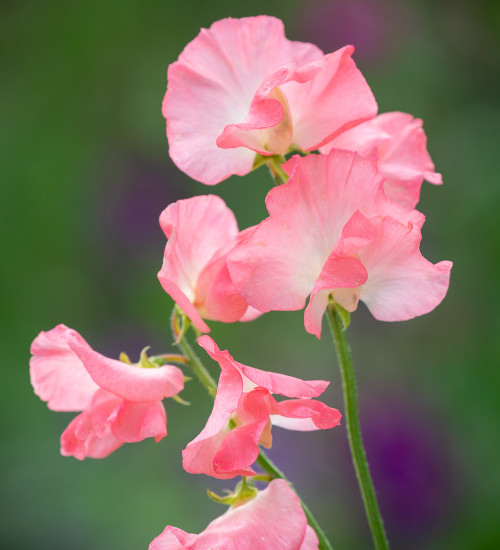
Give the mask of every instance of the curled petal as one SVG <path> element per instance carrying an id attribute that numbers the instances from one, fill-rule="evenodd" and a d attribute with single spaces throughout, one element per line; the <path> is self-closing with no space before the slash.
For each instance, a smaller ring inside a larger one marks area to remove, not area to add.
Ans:
<path id="1" fill-rule="evenodd" d="M 384 185 L 386 196 L 408 208 L 414 208 L 419 199 L 421 186 L 424 179 L 434 184 L 442 184 L 441 174 L 435 172 L 433 163 L 427 149 L 427 139 L 423 128 L 421 119 L 416 119 L 410 114 L 399 112 L 388 112 L 380 115 L 343 133 L 320 149 L 323 154 L 329 152 L 332 148 L 336 148 L 359 152 L 362 156 L 367 157 L 375 153 L 375 159 L 379 169 L 387 179 Z"/>
<path id="2" fill-rule="evenodd" d="M 30 374 L 32 384 L 35 392 L 42 400 L 47 402 L 49 409 L 56 411 L 80 411 L 85 409 L 89 404 L 95 392 L 99 387 L 92 379 L 80 360 L 71 349 L 67 342 L 67 337 L 71 330 L 61 323 L 51 330 L 46 332 L 40 332 L 31 345 Z"/>
<path id="3" fill-rule="evenodd" d="M 389 217 L 378 217 L 371 220 L 376 228 L 378 237 L 375 241 L 361 251 L 359 255 L 369 274 L 367 282 L 362 286 L 360 298 L 368 307 L 375 318 L 385 321 L 402 321 L 430 312 L 442 301 L 448 289 L 452 263 L 445 260 L 434 265 L 422 256 L 419 249 L 421 234 L 419 228 L 411 223 L 406 226 Z"/>
<path id="4" fill-rule="evenodd" d="M 68 338 L 68 344 L 80 360 L 95 382 L 102 388 L 128 401 L 157 401 L 177 394 L 184 388 L 184 377 L 182 372 L 179 368 L 172 366 L 164 366 L 156 368 L 142 368 L 105 357 L 93 350 L 75 330 Z"/>
<path id="5" fill-rule="evenodd" d="M 199 338 L 198 342 L 212 358 L 219 363 L 223 372 L 236 372 L 241 380 L 242 388 L 246 378 L 250 383 L 250 388 L 257 386 L 264 388 L 274 394 L 279 394 L 288 397 L 298 397 L 305 398 L 316 397 L 323 393 L 330 383 L 322 380 L 306 381 L 290 376 L 258 369 L 244 365 L 234 360 L 227 350 L 220 350 L 212 338 L 206 335 Z"/>
<path id="6" fill-rule="evenodd" d="M 318 401 L 307 399 L 292 399 L 283 401 L 278 404 L 278 414 L 271 416 L 272 424 L 278 426 L 289 429 L 299 431 L 309 431 L 321 429 L 329 429 L 339 425 L 341 419 L 341 415 L 339 411 L 329 407 L 323 403 Z"/>

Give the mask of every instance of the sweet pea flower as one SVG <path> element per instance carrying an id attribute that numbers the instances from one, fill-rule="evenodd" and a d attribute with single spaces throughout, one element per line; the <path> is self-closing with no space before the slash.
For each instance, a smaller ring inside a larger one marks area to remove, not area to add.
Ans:
<path id="1" fill-rule="evenodd" d="M 203 532 L 198 535 L 187 533 L 179 528 L 168 526 L 149 546 L 149 550 L 275 550 L 318 550 L 319 542 L 315 532 L 307 523 L 306 517 L 297 496 L 284 479 L 274 479 L 265 490 L 261 491 L 251 500 L 239 506 L 229 508 L 226 513 L 211 522 Z"/>
<path id="2" fill-rule="evenodd" d="M 377 319 L 387 321 L 401 321 L 429 312 L 441 302 L 448 289 L 451 262 L 444 261 L 434 265 L 420 255 L 422 214 L 414 210 L 408 210 L 387 198 L 383 190 L 384 178 L 370 159 L 363 159 L 356 153 L 334 149 L 327 155 L 295 156 L 283 166 L 290 178 L 287 183 L 271 190 L 265 200 L 270 215 L 227 258 L 232 280 L 248 303 L 264 312 L 272 310 L 295 310 L 303 308 L 309 294 L 310 299 L 304 315 L 306 330 L 320 338 L 322 317 L 330 296 L 348 311 L 354 311 L 361 299 Z"/>
<path id="3" fill-rule="evenodd" d="M 338 411 L 312 399 L 323 393 L 329 383 L 325 381 L 305 381 L 289 376 L 256 369 L 239 363 L 232 358 L 228 351 L 221 351 L 213 340 L 206 335 L 199 338 L 198 343 L 222 368 L 213 410 L 204 429 L 183 451 L 183 465 L 185 470 L 191 473 L 204 473 L 220 479 L 228 479 L 239 475 L 248 476 L 256 474 L 251 467 L 259 453 L 259 444 L 269 448 L 272 444 L 271 427 L 275 425 L 294 430 L 307 431 L 331 428 L 339 424 L 341 416 Z M 293 398 L 278 402 L 272 394 Z"/>
<path id="4" fill-rule="evenodd" d="M 434 165 L 427 150 L 427 138 L 422 127 L 423 123 L 421 119 L 416 119 L 410 114 L 399 112 L 388 112 L 380 115 L 341 134 L 319 150 L 323 153 L 328 153 L 333 147 L 357 152 L 364 157 L 373 156 L 376 160 L 378 168 L 385 177 L 384 189 L 387 196 L 391 199 L 409 208 L 414 208 L 419 201 L 421 185 L 424 179 L 433 184 L 442 184 L 442 176 L 434 171 Z"/>
<path id="5" fill-rule="evenodd" d="M 318 149 L 346 130 L 376 115 L 377 105 L 369 86 L 351 58 L 354 49 L 351 45 L 326 55 L 313 44 L 287 40 L 281 20 L 268 16 L 259 16 L 240 19 L 227 18 L 216 22 L 208 29 L 202 29 L 199 35 L 185 47 L 179 59 L 168 68 L 168 86 L 162 109 L 166 121 L 170 155 L 175 164 L 193 179 L 209 185 L 216 184 L 234 174 L 244 175 L 251 171 L 257 154 L 266 155 L 285 154 L 291 146 L 306 151 Z"/>
<path id="6" fill-rule="evenodd" d="M 210 332 L 209 328 L 202 318 L 226 322 L 235 322 L 239 320 L 250 320 L 261 314 L 249 307 L 247 303 L 239 294 L 230 278 L 226 263 L 226 255 L 249 231 L 239 233 L 237 222 L 233 213 L 219 196 L 207 195 L 177 201 L 166 208 L 160 216 L 160 225 L 168 240 L 165 248 L 163 264 L 158 276 L 161 285 L 201 332 Z"/>
<path id="7" fill-rule="evenodd" d="M 171 397 L 183 390 L 184 380 L 182 371 L 177 367 L 167 365 L 155 368 L 146 368 L 105 357 L 95 352 L 77 332 L 61 324 L 47 332 L 40 332 L 31 345 L 30 376 L 35 393 L 54 411 L 82 411 L 68 426 L 61 436 L 61 454 L 82 460 L 86 457 L 103 458 L 126 442 L 136 442 L 148 437 L 154 437 L 159 442 L 166 434 L 166 414 L 161 400 L 165 397 Z"/>

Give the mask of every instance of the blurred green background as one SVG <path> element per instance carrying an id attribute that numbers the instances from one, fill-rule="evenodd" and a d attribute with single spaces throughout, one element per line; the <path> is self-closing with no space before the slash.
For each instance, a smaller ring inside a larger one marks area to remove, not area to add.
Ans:
<path id="1" fill-rule="evenodd" d="M 172 303 L 156 280 L 165 241 L 156 220 L 164 207 L 180 198 L 210 192 L 219 193 L 235 212 L 242 228 L 265 217 L 264 198 L 272 183 L 264 168 L 245 178 L 233 178 L 212 189 L 188 180 L 169 160 L 161 102 L 166 86 L 166 69 L 201 28 L 227 16 L 271 14 L 284 19 L 289 39 L 315 42 L 328 52 L 350 42 L 357 47 L 355 58 L 379 102 L 380 112 L 402 110 L 424 119 L 431 154 L 446 183 L 442 188 L 424 184 L 419 208 L 427 215 L 421 251 L 432 261 L 454 260 L 450 292 L 440 307 L 425 317 L 398 324 L 376 322 L 362 306 L 354 316 L 349 333 L 358 379 L 363 429 L 371 465 L 392 548 L 494 550 L 500 549 L 499 394 L 498 208 L 500 193 L 498 162 L 500 6 L 499 2 L 360 0 L 341 1 L 297 0 L 286 2 L 254 0 L 249 6 L 225 0 L 172 2 L 119 0 L 77 2 L 24 0 L 2 2 L 0 25 L 0 141 L 2 266 L 0 311 L 2 351 L 0 488 L 1 508 L 0 547 L 7 549 L 137 550 L 146 546 L 168 523 L 196 533 L 224 509 L 204 496 L 207 487 L 217 491 L 235 486 L 183 472 L 180 451 L 201 430 L 211 407 L 209 397 L 192 382 L 183 395 L 193 407 L 166 402 L 169 434 L 160 444 L 148 441 L 123 447 L 104 460 L 62 458 L 59 453 L 59 436 L 74 414 L 52 413 L 32 392 L 28 374 L 29 346 L 36 334 L 61 322 L 80 331 L 96 350 L 106 354 L 129 353 L 133 359 L 146 344 L 156 353 L 173 350 L 167 325 Z M 324 433 L 298 434 L 275 428 L 275 445 L 271 453 L 292 479 L 326 529 L 336 550 L 370 548 L 369 537 L 342 427 Z M 339 379 L 328 331 L 321 342 L 304 332 L 302 312 L 268 314 L 251 324 L 213 325 L 212 337 L 244 364 L 305 377 L 333 380 L 324 401 L 343 410 Z"/>

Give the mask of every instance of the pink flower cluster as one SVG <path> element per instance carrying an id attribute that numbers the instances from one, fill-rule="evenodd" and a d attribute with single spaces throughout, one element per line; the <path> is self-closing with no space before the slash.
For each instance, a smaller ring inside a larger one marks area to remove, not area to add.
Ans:
<path id="1" fill-rule="evenodd" d="M 269 16 L 219 20 L 207 30 L 203 29 L 168 69 L 169 82 L 163 105 L 172 160 L 190 176 L 206 184 L 215 184 L 233 174 L 244 175 L 251 170 L 257 154 L 267 156 L 318 150 L 321 154 L 294 156 L 282 167 L 289 176 L 289 182 L 271 190 L 265 200 L 270 218 L 240 233 L 229 209 L 216 196 L 196 197 L 170 205 L 159 218 L 168 240 L 159 277 L 163 288 L 173 297 L 201 332 L 210 330 L 202 318 L 222 321 L 249 320 L 271 310 L 295 310 L 304 308 L 309 297 L 304 319 L 306 330 L 320 338 L 322 317 L 330 298 L 352 313 L 361 299 L 378 320 L 393 321 L 407 320 L 433 310 L 446 295 L 452 262 L 430 263 L 418 251 L 424 215 L 415 210 L 424 178 L 437 185 L 442 181 L 428 153 L 421 120 L 396 112 L 379 115 L 373 94 L 351 57 L 354 48 L 349 46 L 326 56 L 314 45 L 286 40 L 282 22 Z"/>
<path id="2" fill-rule="evenodd" d="M 171 158 L 182 171 L 199 181 L 212 186 L 234 174 L 243 175 L 264 162 L 280 163 L 287 182 L 270 190 L 265 201 L 269 216 L 256 226 L 240 231 L 233 213 L 218 196 L 208 195 L 181 200 L 165 208 L 159 221 L 167 239 L 162 267 L 158 275 L 161 285 L 200 332 L 210 332 L 206 319 L 225 322 L 248 321 L 270 311 L 304 309 L 305 330 L 321 338 L 323 313 L 332 301 L 353 313 L 361 300 L 377 320 L 402 321 L 430 312 L 440 303 L 448 290 L 451 262 L 430 263 L 419 251 L 424 216 L 416 208 L 423 179 L 435 184 L 443 183 L 427 151 L 422 121 L 400 111 L 378 115 L 375 98 L 352 58 L 352 45 L 326 55 L 314 45 L 286 40 L 281 21 L 269 16 L 221 20 L 202 30 L 168 69 L 168 87 L 163 104 Z M 167 434 L 163 398 L 176 396 L 184 387 L 184 375 L 178 367 L 140 360 L 138 364 L 106 358 L 94 351 L 76 331 L 61 325 L 38 335 L 32 344 L 31 379 L 35 392 L 54 411 L 81 411 L 61 435 L 61 453 L 79 458 L 104 458 L 124 443 L 153 437 L 158 441 Z M 332 428 L 340 423 L 341 413 L 314 399 L 326 389 L 328 381 L 308 381 L 239 364 L 206 334 L 197 343 L 219 364 L 221 372 L 213 409 L 203 430 L 183 451 L 184 470 L 223 479 L 254 475 L 259 446 L 271 447 L 273 426 L 304 431 Z M 176 550 L 196 548 L 317 550 L 318 538 L 308 525 L 298 498 L 284 480 L 275 480 L 248 502 L 236 504 L 197 536 L 169 526 L 150 544 L 150 550 Z"/>

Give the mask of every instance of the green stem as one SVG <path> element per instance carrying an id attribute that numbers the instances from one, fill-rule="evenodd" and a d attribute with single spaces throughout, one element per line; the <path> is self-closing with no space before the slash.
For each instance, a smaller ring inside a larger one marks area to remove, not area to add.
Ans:
<path id="1" fill-rule="evenodd" d="M 341 373 L 348 438 L 352 457 L 368 521 L 376 550 L 388 550 L 389 547 L 382 520 L 362 441 L 358 412 L 356 383 L 350 350 L 345 335 L 343 322 L 335 306 L 328 306 L 327 314 L 336 350 Z"/>
<path id="2" fill-rule="evenodd" d="M 276 156 L 274 155 L 267 158 L 269 159 L 267 162 L 272 175 L 275 181 L 276 185 L 280 185 L 288 181 L 288 176 L 280 165 L 286 162 L 286 158 L 282 155 Z"/>
<path id="3" fill-rule="evenodd" d="M 319 544 L 319 550 L 334 550 L 328 539 L 308 507 L 299 495 L 296 493 L 306 516 L 308 523 L 314 530 L 318 538 Z M 262 449 L 260 451 L 257 462 L 265 472 L 266 471 L 273 479 L 279 478 L 283 479 L 290 484 L 283 472 L 277 467 L 265 453 Z"/>
<path id="4" fill-rule="evenodd" d="M 215 397 L 217 390 L 217 384 L 196 354 L 190 345 L 183 336 L 177 343 L 189 361 L 189 364 L 194 373 L 207 390 L 212 397 Z"/>
<path id="5" fill-rule="evenodd" d="M 183 333 L 179 331 L 174 315 L 172 321 L 172 327 L 176 340 L 176 344 L 180 347 L 184 354 L 188 359 L 192 370 L 199 380 L 206 388 L 211 396 L 215 397 L 217 389 L 217 384 L 185 338 Z M 303 500 L 297 495 L 306 516 L 309 524 L 317 534 L 319 542 L 319 550 L 334 550 L 326 537 L 326 536 Z M 264 471 L 271 475 L 273 479 L 276 478 L 281 478 L 291 485 L 284 474 L 274 464 L 261 449 L 257 461 Z"/>

